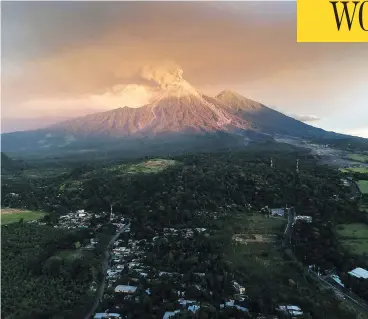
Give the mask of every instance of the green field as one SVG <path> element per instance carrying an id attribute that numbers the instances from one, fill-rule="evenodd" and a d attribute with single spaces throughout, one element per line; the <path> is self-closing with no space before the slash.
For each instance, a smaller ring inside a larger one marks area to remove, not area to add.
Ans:
<path id="1" fill-rule="evenodd" d="M 44 214 L 46 213 L 35 211 L 26 210 L 12 209 L 2 209 L 1 212 L 1 223 L 2 225 L 11 223 L 16 222 L 17 222 L 22 219 L 25 221 L 29 221 L 39 219 L 46 215 Z"/>
<path id="2" fill-rule="evenodd" d="M 349 250 L 353 253 L 359 255 L 364 255 L 368 253 L 368 225 L 361 223 L 353 223 L 351 224 L 342 224 L 337 226 L 337 232 L 341 242 L 343 246 Z"/>
<path id="3" fill-rule="evenodd" d="M 368 173 L 368 168 L 366 167 L 349 167 L 351 168 L 341 169 L 340 170 L 341 172 L 346 173 L 364 173 L 362 174 Z"/>
<path id="4" fill-rule="evenodd" d="M 368 194 L 368 180 L 359 180 L 357 183 L 359 187 L 361 192 L 364 194 Z"/>
<path id="5" fill-rule="evenodd" d="M 347 157 L 350 159 L 354 161 L 366 163 L 364 162 L 368 162 L 368 155 L 360 154 L 351 154 Z"/>
<path id="6" fill-rule="evenodd" d="M 136 164 L 123 164 L 110 167 L 106 169 L 109 172 L 114 172 L 118 174 L 134 174 L 141 173 L 145 174 L 152 173 L 157 173 L 164 170 L 169 167 L 177 164 L 178 162 L 174 160 L 158 159 L 153 159 L 147 161 Z"/>
<path id="7" fill-rule="evenodd" d="M 285 225 L 287 224 L 287 220 L 286 218 L 278 217 L 267 217 L 263 215 L 259 214 L 251 216 L 248 220 L 248 231 L 253 233 L 257 233 L 274 234 L 284 230 Z"/>

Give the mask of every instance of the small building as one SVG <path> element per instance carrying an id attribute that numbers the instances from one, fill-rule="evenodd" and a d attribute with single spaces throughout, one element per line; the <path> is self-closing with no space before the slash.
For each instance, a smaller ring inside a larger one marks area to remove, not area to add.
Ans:
<path id="1" fill-rule="evenodd" d="M 104 313 L 97 313 L 94 315 L 94 319 L 111 319 L 113 318 L 120 319 L 122 318 L 120 314 L 116 313 L 110 313 L 106 312 Z"/>
<path id="2" fill-rule="evenodd" d="M 115 292 L 127 293 L 128 294 L 136 292 L 137 288 L 136 286 L 124 285 L 119 285 L 115 288 Z"/>
<path id="3" fill-rule="evenodd" d="M 368 271 L 365 269 L 359 267 L 352 270 L 353 271 L 348 272 L 348 274 L 357 278 L 366 279 L 368 279 Z"/>
<path id="4" fill-rule="evenodd" d="M 232 282 L 234 288 L 238 293 L 239 294 L 245 294 L 246 289 L 238 283 L 235 281 Z"/>
<path id="5" fill-rule="evenodd" d="M 335 274 L 332 274 L 331 277 L 332 280 L 342 287 L 344 287 L 344 285 L 341 280 L 339 276 Z"/>
<path id="6" fill-rule="evenodd" d="M 312 217 L 310 216 L 306 216 L 298 215 L 300 216 L 297 216 L 296 215 L 295 220 L 300 220 L 308 223 L 312 223 Z"/>
<path id="7" fill-rule="evenodd" d="M 236 305 L 234 300 L 228 300 L 230 301 L 226 301 L 225 304 L 221 304 L 220 307 L 221 308 L 229 307 L 238 309 L 239 310 L 245 312 L 249 312 L 249 310 L 245 307 L 238 305 Z"/>
<path id="8" fill-rule="evenodd" d="M 180 310 L 177 310 L 173 311 L 169 311 L 165 312 L 164 317 L 163 315 L 163 319 L 170 319 L 168 318 L 175 316 L 178 312 L 179 314 Z"/>
<path id="9" fill-rule="evenodd" d="M 303 312 L 300 307 L 292 305 L 285 305 L 283 306 L 278 306 L 277 310 L 284 313 L 292 316 L 293 317 L 301 317 L 303 316 Z"/>
<path id="10" fill-rule="evenodd" d="M 277 208 L 273 209 L 270 209 L 271 216 L 276 216 L 283 217 L 285 214 L 285 209 L 283 208 Z"/>

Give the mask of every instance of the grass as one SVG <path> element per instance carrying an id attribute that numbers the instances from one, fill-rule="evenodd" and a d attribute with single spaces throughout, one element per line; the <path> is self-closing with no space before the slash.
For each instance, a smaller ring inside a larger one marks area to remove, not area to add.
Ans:
<path id="1" fill-rule="evenodd" d="M 361 223 L 354 223 L 350 224 L 342 224 L 337 227 L 337 233 L 341 243 L 346 248 L 352 253 L 358 255 L 364 255 L 368 253 L 368 225 Z"/>
<path id="2" fill-rule="evenodd" d="M 172 160 L 158 159 L 153 159 L 155 160 L 151 160 L 137 164 L 129 166 L 127 170 L 128 173 L 157 173 L 167 168 L 176 164 L 176 161 Z"/>
<path id="3" fill-rule="evenodd" d="M 107 171 L 125 174 L 135 174 L 142 173 L 144 174 L 157 173 L 164 170 L 169 167 L 177 164 L 178 162 L 173 160 L 159 159 L 152 159 L 154 160 L 150 160 L 136 164 L 123 164 L 107 168 Z"/>
<path id="4" fill-rule="evenodd" d="M 357 183 L 359 187 L 361 192 L 364 194 L 368 194 L 368 180 L 359 180 Z"/>
<path id="5" fill-rule="evenodd" d="M 347 157 L 350 159 L 354 161 L 366 163 L 364 162 L 368 162 L 368 155 L 360 154 L 351 154 Z"/>
<path id="6" fill-rule="evenodd" d="M 271 233 L 272 234 L 279 233 L 284 230 L 284 226 L 286 225 L 287 221 L 287 219 L 280 217 L 267 217 L 263 215 L 259 214 L 251 216 L 248 220 L 248 231 L 254 233 L 263 233 L 267 234 Z"/>
<path id="7" fill-rule="evenodd" d="M 364 173 L 362 174 L 368 173 L 368 168 L 366 167 L 349 167 L 351 168 L 340 169 L 341 172 L 346 173 Z"/>
<path id="8" fill-rule="evenodd" d="M 21 220 L 22 218 L 25 222 L 27 221 L 36 220 L 41 218 L 46 215 L 44 214 L 46 213 L 35 211 L 26 210 L 12 209 L 2 209 L 1 212 L 1 225 L 17 222 Z"/>

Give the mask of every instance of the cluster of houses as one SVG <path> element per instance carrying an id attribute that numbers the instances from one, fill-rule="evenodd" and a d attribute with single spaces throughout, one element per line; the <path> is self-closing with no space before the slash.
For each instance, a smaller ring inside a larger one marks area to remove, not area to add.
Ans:
<path id="1" fill-rule="evenodd" d="M 75 212 L 72 212 L 62 216 L 60 216 L 58 224 L 53 227 L 58 228 L 77 229 L 80 228 L 88 228 L 90 225 L 90 221 L 93 215 L 89 214 L 82 209 Z M 100 216 L 95 216 L 98 217 Z"/>
<path id="2" fill-rule="evenodd" d="M 165 237 L 170 236 L 176 236 L 180 235 L 184 237 L 185 238 L 189 238 L 193 237 L 195 233 L 201 233 L 206 231 L 208 229 L 204 228 L 185 228 L 181 229 L 171 228 L 164 228 L 163 231 Z M 156 236 L 152 239 L 155 240 L 159 238 L 159 236 Z"/>
<path id="3" fill-rule="evenodd" d="M 147 283 L 153 283 L 161 277 L 171 278 L 175 281 L 185 275 L 176 272 L 164 271 L 155 268 L 146 264 L 145 251 L 148 245 L 154 245 L 161 238 L 167 238 L 169 236 L 182 236 L 185 238 L 196 236 L 197 234 L 207 232 L 206 228 L 164 228 L 161 233 L 156 233 L 152 240 L 142 239 L 136 239 L 132 236 L 117 239 L 113 245 L 110 256 L 109 267 L 107 271 L 107 282 L 110 289 L 105 292 L 104 298 L 112 300 L 114 294 L 124 294 L 124 300 L 132 299 L 139 303 L 139 298 L 134 296 L 137 291 L 143 289 L 141 279 L 144 278 Z M 205 306 L 193 298 L 186 298 L 186 289 L 191 286 L 196 288 L 199 292 L 206 290 L 199 284 L 192 283 L 190 284 L 182 284 L 181 288 L 177 288 L 177 307 L 170 311 L 166 311 L 163 315 L 163 319 L 168 319 L 184 311 L 188 311 L 194 313 L 198 312 L 201 306 Z M 249 299 L 246 294 L 246 288 L 236 281 L 232 281 L 233 293 L 220 305 L 220 309 L 232 308 L 245 313 L 249 313 Z M 304 314 L 298 306 L 279 306 L 277 310 L 280 313 L 291 315 L 296 318 L 301 318 L 300 314 Z M 108 311 L 96 313 L 94 318 L 120 318 L 125 317 L 118 313 L 122 305 L 116 305 L 114 313 Z M 147 295 L 151 295 L 150 288 L 145 287 L 144 291 Z M 193 273 L 199 278 L 205 276 L 205 273 Z M 126 220 L 121 220 L 120 223 L 126 224 Z"/>

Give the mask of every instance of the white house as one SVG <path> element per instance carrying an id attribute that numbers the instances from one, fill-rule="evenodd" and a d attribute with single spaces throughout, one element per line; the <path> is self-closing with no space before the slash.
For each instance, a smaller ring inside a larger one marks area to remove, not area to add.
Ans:
<path id="1" fill-rule="evenodd" d="M 285 212 L 284 208 L 274 208 L 276 209 L 271 209 L 270 211 L 272 216 L 276 216 L 283 217 L 285 213 Z"/>
<path id="2" fill-rule="evenodd" d="M 278 310 L 285 313 L 295 317 L 302 316 L 303 316 L 303 312 L 300 307 L 291 305 L 287 305 L 283 306 L 278 306 Z"/>
<path id="3" fill-rule="evenodd" d="M 246 308 L 239 305 L 236 305 L 234 300 L 228 300 L 230 301 L 226 301 L 225 304 L 221 304 L 220 307 L 220 308 L 229 307 L 237 308 L 239 310 L 244 312 L 248 312 L 250 311 Z"/>
<path id="4" fill-rule="evenodd" d="M 130 293 L 134 293 L 137 289 L 137 287 L 135 286 L 123 285 L 119 285 L 115 288 L 115 292 Z"/>
<path id="5" fill-rule="evenodd" d="M 298 215 L 300 216 L 296 216 L 295 219 L 296 220 L 300 220 L 304 221 L 308 223 L 312 223 L 312 217 L 310 216 L 306 216 Z"/>
<path id="6" fill-rule="evenodd" d="M 94 319 L 107 319 L 114 318 L 121 319 L 121 318 L 120 314 L 116 313 L 109 313 L 105 312 L 107 313 L 97 313 L 94 315 Z"/>
<path id="7" fill-rule="evenodd" d="M 175 316 L 178 312 L 179 314 L 180 310 L 177 310 L 173 311 L 169 311 L 165 312 L 164 317 L 163 315 L 163 319 L 170 319 L 168 318 Z"/>
<path id="8" fill-rule="evenodd" d="M 240 294 L 245 294 L 245 290 L 246 292 L 245 288 L 235 281 L 232 282 L 234 289 Z"/>
<path id="9" fill-rule="evenodd" d="M 352 270 L 353 271 L 348 272 L 348 274 L 358 278 L 367 279 L 368 279 L 368 271 L 365 269 L 359 267 Z"/>

